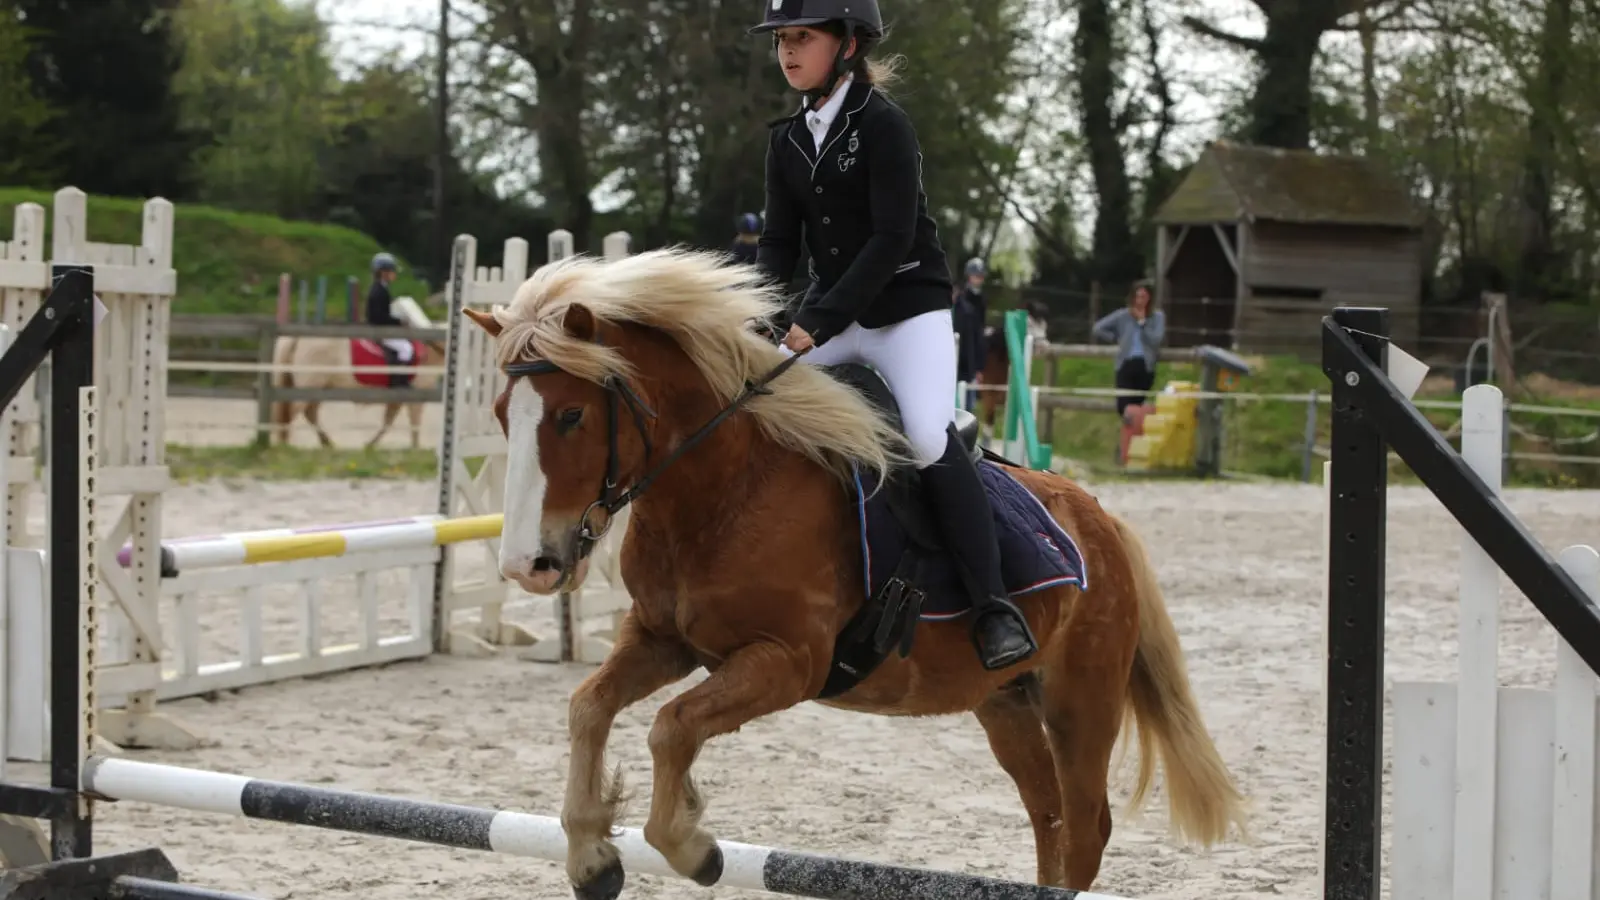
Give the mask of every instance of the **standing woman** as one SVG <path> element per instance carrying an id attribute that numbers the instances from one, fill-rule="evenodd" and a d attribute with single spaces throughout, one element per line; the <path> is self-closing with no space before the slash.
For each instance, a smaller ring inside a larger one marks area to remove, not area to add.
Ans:
<path id="1" fill-rule="evenodd" d="M 1118 415 L 1126 418 L 1125 411 L 1130 406 L 1143 404 L 1154 383 L 1155 372 L 1164 335 L 1164 310 L 1150 311 L 1150 294 L 1148 282 L 1140 281 L 1133 286 L 1125 307 L 1109 314 L 1093 325 L 1093 334 L 1099 339 L 1118 344 L 1114 365 L 1114 385 L 1120 391 L 1138 392 L 1118 395 L 1116 399 Z"/>
<path id="2" fill-rule="evenodd" d="M 893 66 L 867 58 L 885 31 L 876 0 L 765 0 L 765 19 L 751 34 L 771 33 L 777 60 L 789 85 L 807 98 L 797 113 L 773 123 L 766 158 L 766 216 L 757 262 L 779 285 L 791 282 L 803 239 L 811 257 L 810 285 L 792 318 L 782 346 L 819 366 L 861 361 L 878 369 L 899 404 L 903 425 L 944 540 L 963 565 L 972 602 L 971 636 L 983 666 L 992 670 L 1016 664 L 1037 652 L 1036 639 L 1005 589 L 990 505 L 975 466 L 963 449 L 954 425 L 957 365 L 947 261 L 921 185 L 921 152 L 910 118 L 878 89 L 893 78 Z"/>

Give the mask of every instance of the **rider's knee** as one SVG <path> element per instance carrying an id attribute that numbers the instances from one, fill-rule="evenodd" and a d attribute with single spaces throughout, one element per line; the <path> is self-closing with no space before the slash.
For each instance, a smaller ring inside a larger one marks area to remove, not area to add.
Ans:
<path id="1" fill-rule="evenodd" d="M 919 425 L 913 426 L 908 423 L 905 432 L 906 437 L 918 468 L 924 468 L 937 462 L 943 457 L 947 446 L 947 432 L 943 425 Z"/>

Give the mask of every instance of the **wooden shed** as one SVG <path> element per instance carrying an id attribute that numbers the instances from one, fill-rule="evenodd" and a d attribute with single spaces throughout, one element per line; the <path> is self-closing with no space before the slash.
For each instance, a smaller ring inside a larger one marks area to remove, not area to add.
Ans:
<path id="1" fill-rule="evenodd" d="M 1423 276 L 1423 218 L 1403 181 L 1377 161 L 1364 157 L 1277 149 L 1217 141 L 1208 148 L 1153 218 L 1157 233 L 1155 301 L 1167 311 L 1169 343 L 1176 346 L 1210 343 L 1244 352 L 1318 352 L 1321 317 L 1336 306 L 1381 306 L 1389 308 L 1395 339 L 1414 345 Z"/>

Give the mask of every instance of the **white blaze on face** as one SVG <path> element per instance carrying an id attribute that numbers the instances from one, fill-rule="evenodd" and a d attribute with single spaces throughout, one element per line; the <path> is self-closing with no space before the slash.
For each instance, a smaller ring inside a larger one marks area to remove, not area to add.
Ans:
<path id="1" fill-rule="evenodd" d="M 547 483 L 539 459 L 538 429 L 544 414 L 544 400 L 526 379 L 518 379 L 511 390 L 506 411 L 508 442 L 508 454 L 504 501 L 504 518 L 499 555 L 499 566 L 504 577 L 520 582 L 531 575 L 534 560 L 540 555 L 542 515 Z"/>

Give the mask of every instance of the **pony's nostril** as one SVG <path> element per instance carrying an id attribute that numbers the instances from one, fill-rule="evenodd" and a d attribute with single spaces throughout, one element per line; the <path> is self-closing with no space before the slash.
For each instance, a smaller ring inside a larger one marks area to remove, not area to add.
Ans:
<path id="1" fill-rule="evenodd" d="M 547 556 L 537 556 L 533 563 L 533 572 L 541 572 L 554 571 L 559 572 L 562 568 L 558 560 L 553 557 Z"/>

